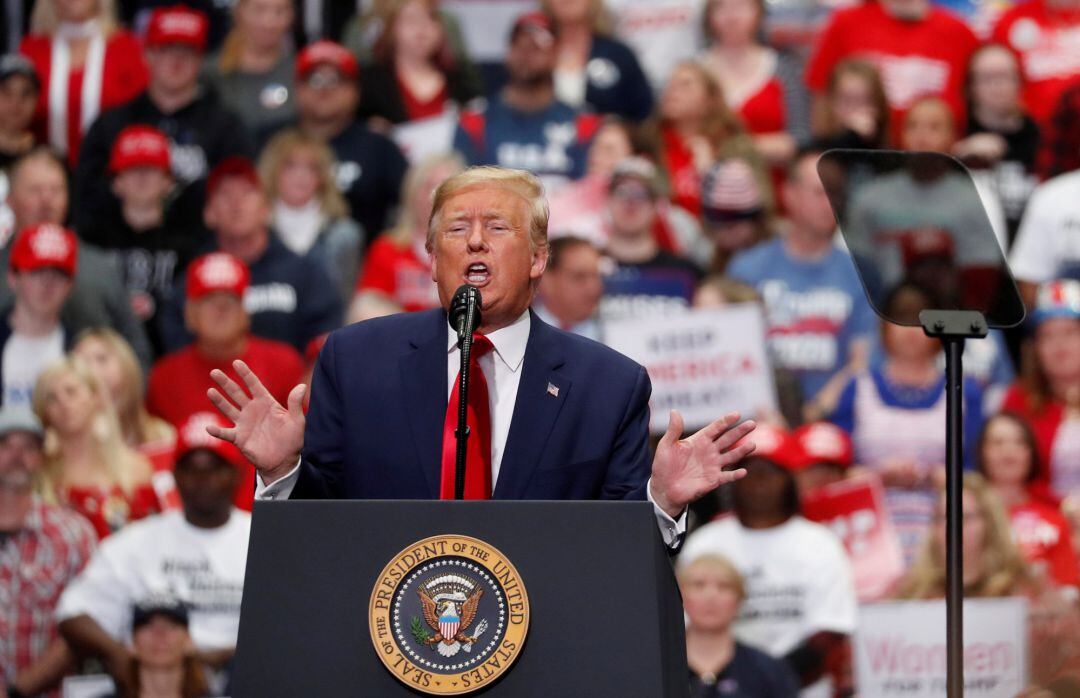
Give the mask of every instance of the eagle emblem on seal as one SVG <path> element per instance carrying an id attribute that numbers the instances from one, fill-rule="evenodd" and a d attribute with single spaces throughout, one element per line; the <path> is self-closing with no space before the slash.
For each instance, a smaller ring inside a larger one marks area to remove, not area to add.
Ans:
<path id="1" fill-rule="evenodd" d="M 474 623 L 483 589 L 473 580 L 463 575 L 449 574 L 433 578 L 422 584 L 417 590 L 420 599 L 423 617 L 427 628 L 414 617 L 412 627 L 414 637 L 425 645 L 434 648 L 442 657 L 453 657 L 460 651 L 471 652 L 474 644 L 487 629 L 487 620 L 479 620 L 470 635 L 468 631 Z"/>

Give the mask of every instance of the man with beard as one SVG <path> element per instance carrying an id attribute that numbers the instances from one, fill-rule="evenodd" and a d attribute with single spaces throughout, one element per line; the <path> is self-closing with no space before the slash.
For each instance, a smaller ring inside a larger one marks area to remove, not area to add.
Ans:
<path id="1" fill-rule="evenodd" d="M 531 171 L 539 177 L 550 194 L 569 181 L 584 176 L 588 146 L 600 123 L 599 116 L 583 113 L 555 99 L 554 72 L 557 52 L 555 31 L 549 18 L 544 13 L 529 13 L 519 17 L 511 31 L 505 64 L 508 80 L 502 91 L 462 112 L 453 147 L 463 154 L 468 165 L 494 165 Z"/>

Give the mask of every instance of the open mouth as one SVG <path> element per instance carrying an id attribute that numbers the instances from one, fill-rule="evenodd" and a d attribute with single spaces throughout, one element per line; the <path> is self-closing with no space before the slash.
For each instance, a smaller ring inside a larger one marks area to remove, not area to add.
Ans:
<path id="1" fill-rule="evenodd" d="M 474 286 L 484 286 L 491 278 L 491 273 L 487 265 L 483 263 L 474 263 L 469 265 L 465 273 L 465 282 Z"/>

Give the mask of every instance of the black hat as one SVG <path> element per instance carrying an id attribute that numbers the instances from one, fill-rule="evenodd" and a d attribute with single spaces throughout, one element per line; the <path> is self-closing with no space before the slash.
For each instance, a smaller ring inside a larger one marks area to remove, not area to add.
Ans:
<path id="1" fill-rule="evenodd" d="M 188 608 L 184 603 L 173 597 L 164 596 L 147 599 L 137 604 L 133 609 L 132 626 L 133 631 L 146 624 L 155 616 L 160 615 L 166 616 L 186 627 L 189 622 Z"/>
<path id="2" fill-rule="evenodd" d="M 23 55 L 16 53 L 11 53 L 0 56 L 0 82 L 5 81 L 10 77 L 14 75 L 21 75 L 29 79 L 36 89 L 40 90 L 41 85 L 39 76 L 32 63 Z"/>

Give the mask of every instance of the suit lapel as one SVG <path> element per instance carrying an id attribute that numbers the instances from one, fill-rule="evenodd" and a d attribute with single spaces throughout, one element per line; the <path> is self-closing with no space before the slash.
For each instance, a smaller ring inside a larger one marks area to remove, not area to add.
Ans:
<path id="1" fill-rule="evenodd" d="M 571 388 L 571 381 L 555 371 L 565 363 L 559 347 L 554 340 L 555 331 L 530 311 L 531 327 L 511 423 L 497 481 L 493 494 L 494 499 L 521 499 L 542 455 L 551 431 Z"/>
<path id="2" fill-rule="evenodd" d="M 433 323 L 440 326 L 426 325 L 423 331 L 410 341 L 414 351 L 403 356 L 400 361 L 400 374 L 419 466 L 423 471 L 431 498 L 438 499 L 440 490 L 442 436 L 445 419 L 447 379 L 447 336 L 448 328 L 443 312 L 433 313 Z"/>

